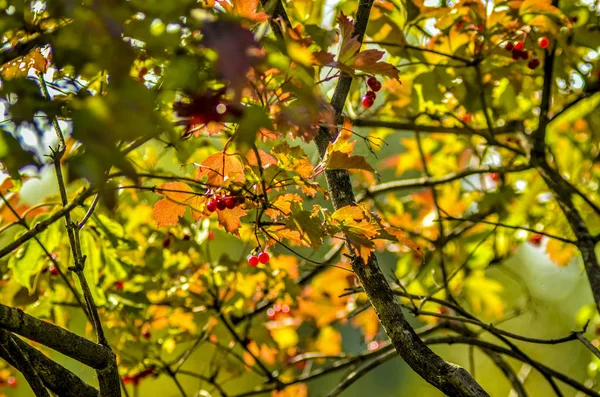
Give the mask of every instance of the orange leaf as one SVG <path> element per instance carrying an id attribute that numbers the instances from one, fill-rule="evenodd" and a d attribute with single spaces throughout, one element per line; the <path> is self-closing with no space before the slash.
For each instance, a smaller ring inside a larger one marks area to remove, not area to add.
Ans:
<path id="1" fill-rule="evenodd" d="M 399 78 L 397 68 L 390 64 L 385 62 L 378 62 L 384 54 L 384 52 L 372 49 L 360 52 L 353 63 L 352 68 L 357 69 L 370 74 L 381 74 L 395 79 Z"/>
<path id="2" fill-rule="evenodd" d="M 266 13 L 262 12 L 256 12 L 258 5 L 258 0 L 230 0 L 233 6 L 233 13 L 238 16 L 251 20 L 255 22 L 262 22 L 268 19 L 269 17 Z M 221 4 L 224 2 L 220 2 Z"/>
<path id="3" fill-rule="evenodd" d="M 246 211 L 239 207 L 234 207 L 236 208 L 222 210 L 217 212 L 219 224 L 228 232 L 233 234 L 239 236 L 239 232 L 238 231 L 242 225 L 240 218 L 246 215 Z"/>
<path id="4" fill-rule="evenodd" d="M 338 61 L 345 64 L 351 64 L 361 46 L 357 38 L 354 34 L 354 23 L 341 12 L 337 19 L 340 27 L 341 43 L 340 45 Z"/>
<path id="5" fill-rule="evenodd" d="M 179 220 L 184 214 L 187 206 L 191 206 L 193 218 L 197 219 L 201 216 L 199 208 L 204 200 L 203 196 L 200 196 L 191 189 L 187 184 L 180 182 L 169 182 L 158 187 L 158 191 L 167 197 L 156 202 L 153 209 L 153 215 L 158 227 L 172 226 L 177 224 Z"/>
<path id="6" fill-rule="evenodd" d="M 308 387 L 304 384 L 295 384 L 290 386 L 289 386 L 280 391 L 274 390 L 272 393 L 271 397 L 308 397 Z"/>
<path id="7" fill-rule="evenodd" d="M 269 154 L 262 150 L 258 149 L 259 156 L 261 164 L 263 168 L 267 167 L 269 165 L 277 165 L 277 159 Z M 254 166 L 258 166 L 258 163 L 255 151 L 250 149 L 246 155 L 246 159 L 249 165 Z"/>
<path id="8" fill-rule="evenodd" d="M 242 162 L 236 157 L 238 156 L 219 152 L 208 157 L 203 161 L 198 170 L 197 180 L 207 176 L 207 184 L 214 186 L 223 186 L 227 182 L 234 182 L 243 183 L 245 179 L 244 174 L 244 168 Z"/>

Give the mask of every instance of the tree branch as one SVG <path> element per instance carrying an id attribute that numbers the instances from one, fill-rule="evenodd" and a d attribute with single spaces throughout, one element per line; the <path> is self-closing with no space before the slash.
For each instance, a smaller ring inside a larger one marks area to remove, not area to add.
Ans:
<path id="1" fill-rule="evenodd" d="M 412 122 L 389 120 L 367 119 L 352 119 L 353 126 L 362 127 L 378 127 L 417 132 L 434 133 L 441 133 L 461 135 L 476 135 L 488 138 L 491 132 L 492 136 L 514 133 L 522 130 L 522 123 L 517 121 L 512 121 L 501 127 L 497 127 L 490 130 L 486 130 L 463 127 L 451 127 L 427 125 L 420 125 Z"/>
<path id="2" fill-rule="evenodd" d="M 464 368 L 446 362 L 425 345 L 406 320 L 401 307 L 394 297 L 392 290 L 380 268 L 375 255 L 371 255 L 366 263 L 359 257 L 352 257 L 352 268 L 364 287 L 368 297 L 373 306 L 384 329 L 396 350 L 411 367 L 424 379 L 448 395 L 455 396 L 489 396 Z M 334 208 L 338 209 L 356 203 L 348 172 L 344 170 L 328 170 L 325 174 Z M 335 111 L 336 120 L 339 120 L 352 82 L 352 77 L 342 72 L 330 103 Z M 360 0 L 355 20 L 355 35 L 359 42 L 362 42 L 369 18 L 373 0 Z M 321 127 L 315 140 L 321 158 L 323 158 L 328 145 L 338 134 L 337 128 Z"/>
<path id="3" fill-rule="evenodd" d="M 98 397 L 100 393 L 96 389 L 84 382 L 69 370 L 47 357 L 42 353 L 17 337 L 12 338 L 26 357 L 42 380 L 45 386 L 54 393 L 62 397 Z M 2 349 L 0 349 L 0 356 L 4 359 L 11 365 L 20 371 L 19 363 L 13 361 L 9 356 L 2 354 Z"/>
<path id="4" fill-rule="evenodd" d="M 528 164 L 521 164 L 512 166 L 498 166 L 486 165 L 475 168 L 466 168 L 462 170 L 439 177 L 425 177 L 393 181 L 376 185 L 369 188 L 365 195 L 368 197 L 396 190 L 418 188 L 424 188 L 447 183 L 464 178 L 471 175 L 491 173 L 495 173 L 502 174 L 520 172 L 528 170 L 533 167 Z M 357 200 L 362 202 L 363 196 L 359 196 Z"/>
<path id="5" fill-rule="evenodd" d="M 21 350 L 19 346 L 15 342 L 12 336 L 9 332 L 0 329 L 0 350 L 5 350 L 5 354 L 16 364 L 15 366 L 23 375 L 33 391 L 36 397 L 50 397 L 48 392 L 42 381 L 26 355 Z"/>
<path id="6" fill-rule="evenodd" d="M 21 309 L 16 309 L 0 304 L 0 328 L 1 328 L 42 344 L 93 368 L 98 369 L 106 368 L 110 360 L 114 357 L 109 349 L 88 340 L 76 334 L 50 323 L 40 320 L 25 313 Z"/>

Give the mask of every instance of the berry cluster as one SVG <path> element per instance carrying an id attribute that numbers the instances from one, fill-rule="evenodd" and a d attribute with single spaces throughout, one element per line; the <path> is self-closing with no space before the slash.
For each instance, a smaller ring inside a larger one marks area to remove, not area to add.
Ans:
<path id="1" fill-rule="evenodd" d="M 206 207 L 209 212 L 214 212 L 218 210 L 232 209 L 239 205 L 243 204 L 245 201 L 245 197 L 241 196 L 227 196 L 224 195 L 220 196 L 215 196 L 207 203 Z"/>
<path id="2" fill-rule="evenodd" d="M 517 42 L 508 42 L 504 47 L 506 51 L 512 52 L 512 58 L 515 60 L 524 59 L 522 60 L 527 60 L 530 58 L 530 54 L 525 47 L 525 41 L 519 41 Z M 540 60 L 533 51 L 533 57 L 529 61 L 527 65 L 529 69 L 533 70 L 540 66 Z M 550 44 L 550 40 L 546 37 L 540 37 L 537 42 L 539 47 L 542 49 L 548 48 Z"/>
<path id="3" fill-rule="evenodd" d="M 291 310 L 289 305 L 285 304 L 275 303 L 273 307 L 268 309 L 267 311 L 267 315 L 269 319 L 274 320 L 282 316 L 289 315 L 290 311 Z"/>
<path id="4" fill-rule="evenodd" d="M 373 76 L 372 76 L 367 79 L 367 84 L 370 89 L 366 93 L 362 98 L 362 103 L 365 108 L 370 108 L 374 103 L 376 99 L 376 93 L 382 88 L 382 84 Z"/>
<path id="5" fill-rule="evenodd" d="M 256 267 L 259 263 L 266 264 L 269 262 L 270 258 L 269 254 L 265 252 L 261 252 L 257 255 L 253 254 L 247 257 L 248 264 L 252 267 Z"/>

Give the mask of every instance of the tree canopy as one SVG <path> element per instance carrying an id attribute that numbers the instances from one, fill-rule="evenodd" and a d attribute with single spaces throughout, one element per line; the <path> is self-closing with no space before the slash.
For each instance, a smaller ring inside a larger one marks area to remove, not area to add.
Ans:
<path id="1" fill-rule="evenodd" d="M 422 386 L 404 387 L 408 395 L 490 396 L 573 395 L 600 396 L 597 373 L 600 366 L 600 268 L 596 246 L 600 237 L 600 6 L 589 0 L 438 0 L 216 0 L 128 1 L 0 0 L 0 102 L 3 111 L 0 138 L 0 395 L 117 396 L 335 396 L 352 392 L 353 385 L 390 360 L 399 356 L 421 380 Z M 553 298 L 562 310 L 544 324 L 514 326 L 522 319 L 532 324 Z M 546 347 L 580 356 L 575 365 L 551 359 Z M 490 364 L 483 377 L 476 369 L 481 362 Z M 380 395 L 397 395 L 398 390 L 387 388 Z"/>

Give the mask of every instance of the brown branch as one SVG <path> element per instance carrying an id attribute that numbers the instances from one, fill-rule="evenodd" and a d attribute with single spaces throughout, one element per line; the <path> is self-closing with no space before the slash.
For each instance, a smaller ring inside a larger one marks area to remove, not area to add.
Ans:
<path id="1" fill-rule="evenodd" d="M 46 387 L 54 393 L 62 397 L 98 397 L 100 392 L 86 383 L 66 368 L 47 357 L 42 353 L 17 337 L 13 336 L 14 341 L 29 361 L 39 376 Z M 15 362 L 8 356 L 2 354 L 2 349 L 0 349 L 0 357 L 7 361 L 11 365 L 20 371 L 19 363 Z"/>
<path id="2" fill-rule="evenodd" d="M 106 368 L 110 361 L 114 356 L 110 350 L 69 331 L 50 323 L 40 320 L 25 313 L 22 310 L 13 308 L 0 304 L 0 328 L 4 329 L 44 345 L 74 359 L 95 369 L 101 369 Z"/>
<path id="3" fill-rule="evenodd" d="M 0 350 L 5 350 L 5 354 L 16 364 L 15 366 L 24 376 L 30 386 L 36 397 L 51 397 L 38 374 L 27 357 L 16 343 L 11 334 L 4 330 L 0 330 Z"/>

